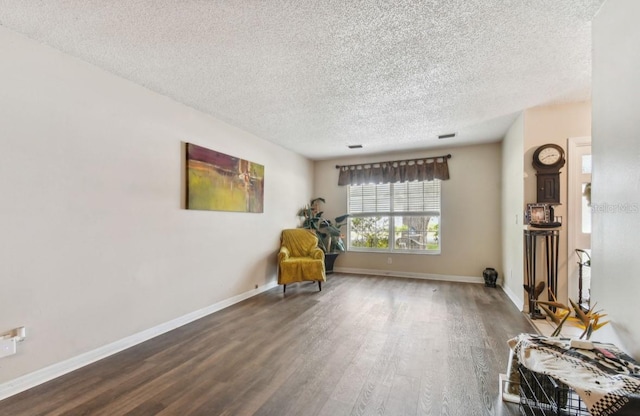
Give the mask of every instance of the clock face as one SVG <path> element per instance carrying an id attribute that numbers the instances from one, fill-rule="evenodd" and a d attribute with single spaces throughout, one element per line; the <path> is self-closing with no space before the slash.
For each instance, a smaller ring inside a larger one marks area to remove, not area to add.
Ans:
<path id="1" fill-rule="evenodd" d="M 538 156 L 539 162 L 545 165 L 552 165 L 559 161 L 561 157 L 561 154 L 559 150 L 553 147 L 549 147 L 541 150 Z"/>

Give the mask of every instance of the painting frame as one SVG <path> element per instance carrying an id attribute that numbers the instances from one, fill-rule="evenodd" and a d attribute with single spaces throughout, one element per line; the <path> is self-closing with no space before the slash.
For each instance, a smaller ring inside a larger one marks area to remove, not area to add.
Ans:
<path id="1" fill-rule="evenodd" d="M 197 210 L 258 213 L 264 213 L 264 166 L 260 164 L 213 150 L 191 143 L 185 143 L 186 151 L 186 200 L 185 205 L 187 210 Z"/>
<path id="2" fill-rule="evenodd" d="M 548 224 L 552 222 L 551 215 L 551 208 L 549 204 L 541 203 L 531 203 L 527 205 L 527 218 L 530 224 Z"/>

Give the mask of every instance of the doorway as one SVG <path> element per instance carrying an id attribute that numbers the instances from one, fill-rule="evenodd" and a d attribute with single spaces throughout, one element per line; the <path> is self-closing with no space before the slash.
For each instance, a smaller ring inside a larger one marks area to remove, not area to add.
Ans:
<path id="1" fill-rule="evenodd" d="M 568 297 L 584 308 L 588 308 L 590 303 L 591 269 L 590 265 L 591 245 L 591 137 L 586 137 L 568 138 L 568 186 L 567 191 L 568 209 L 567 213 L 568 239 Z"/>

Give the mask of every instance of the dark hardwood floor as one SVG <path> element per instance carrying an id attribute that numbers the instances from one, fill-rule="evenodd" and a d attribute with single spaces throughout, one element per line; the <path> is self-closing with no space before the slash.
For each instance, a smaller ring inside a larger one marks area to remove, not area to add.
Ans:
<path id="1" fill-rule="evenodd" d="M 519 415 L 518 406 L 503 403 L 498 396 L 498 374 L 506 370 L 508 354 L 507 339 L 523 332 L 534 332 L 528 321 L 513 305 L 501 289 L 487 288 L 481 285 L 385 277 L 359 276 L 336 273 L 330 276 L 320 293 L 315 282 L 290 285 L 283 296 L 281 286 L 81 369 L 0 402 L 0 415 L 328 415 Z"/>

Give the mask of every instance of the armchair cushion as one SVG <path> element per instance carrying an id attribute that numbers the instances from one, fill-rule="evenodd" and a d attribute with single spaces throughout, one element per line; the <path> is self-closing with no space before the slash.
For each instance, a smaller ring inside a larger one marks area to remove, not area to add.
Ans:
<path id="1" fill-rule="evenodd" d="M 304 229 L 288 229 L 282 231 L 281 246 L 278 256 L 278 284 L 286 284 L 303 281 L 326 281 L 324 258 L 324 254 L 322 250 L 317 247 L 318 240 L 315 234 L 312 230 Z"/>

